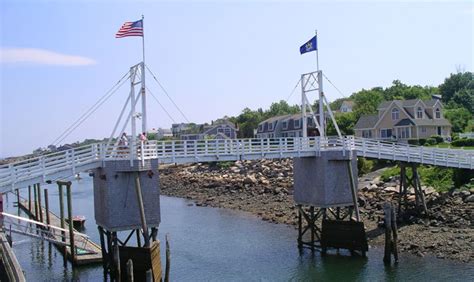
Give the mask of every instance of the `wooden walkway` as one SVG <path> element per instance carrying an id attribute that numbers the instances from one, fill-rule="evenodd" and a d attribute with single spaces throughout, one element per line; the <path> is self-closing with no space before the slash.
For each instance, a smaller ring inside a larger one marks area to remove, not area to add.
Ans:
<path id="1" fill-rule="evenodd" d="M 66 241 L 67 247 L 54 244 L 62 253 L 66 248 L 66 256 L 69 261 L 76 265 L 82 265 L 100 263 L 102 262 L 102 252 L 100 246 L 90 240 L 78 242 L 74 241 L 76 248 L 76 253 L 74 257 L 74 261 L 72 261 L 71 250 L 69 246 L 69 238 L 70 237 L 66 236 Z M 32 218 L 37 221 L 40 221 L 40 219 L 35 217 L 35 207 L 34 202 L 31 202 L 31 212 L 29 209 L 29 202 L 26 200 L 20 200 L 19 207 L 25 212 Z M 49 210 L 50 225 L 60 227 L 61 223 L 60 217 L 50 211 Z M 89 250 L 94 250 L 93 254 L 89 252 L 82 253 L 77 251 L 78 249 L 81 250 L 81 246 Z M 46 221 L 46 211 L 44 207 L 41 208 L 44 222 Z M 65 229 L 69 229 L 69 224 L 65 221 Z M 78 232 L 75 228 L 74 232 Z"/>
<path id="2" fill-rule="evenodd" d="M 17 260 L 17 259 L 6 238 L 6 235 L 0 230 L 0 281 L 15 281 L 22 282 L 26 281 L 22 270 L 20 265 Z"/>

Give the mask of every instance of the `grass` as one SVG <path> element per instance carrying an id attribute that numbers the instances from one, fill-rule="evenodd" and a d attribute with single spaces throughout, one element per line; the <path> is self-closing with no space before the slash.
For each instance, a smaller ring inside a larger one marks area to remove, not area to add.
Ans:
<path id="1" fill-rule="evenodd" d="M 451 144 L 449 143 L 444 142 L 434 145 L 426 145 L 426 144 L 423 146 L 429 147 L 446 148 L 455 149 L 459 149 L 474 150 L 474 146 L 469 146 L 459 147 L 451 146 Z"/>
<path id="2" fill-rule="evenodd" d="M 448 168 L 444 168 L 433 166 L 419 166 L 418 171 L 421 180 L 421 184 L 425 186 L 429 186 L 434 188 L 440 192 L 447 191 L 452 188 L 454 184 L 452 178 L 453 180 L 453 169 Z M 387 169 L 382 173 L 381 178 L 384 181 L 388 181 L 390 177 L 400 175 L 400 168 L 397 164 L 397 166 L 391 167 Z M 412 173 L 411 169 L 407 169 L 407 175 L 410 179 L 412 177 Z"/>

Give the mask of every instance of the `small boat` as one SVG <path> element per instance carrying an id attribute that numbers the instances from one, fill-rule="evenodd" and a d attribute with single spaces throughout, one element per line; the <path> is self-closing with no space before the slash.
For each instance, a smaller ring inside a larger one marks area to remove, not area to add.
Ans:
<path id="1" fill-rule="evenodd" d="M 78 230 L 80 230 L 84 229 L 86 218 L 85 216 L 80 215 L 78 216 L 74 216 L 72 219 L 73 223 L 73 227 Z M 66 217 L 66 222 L 70 223 L 69 222 L 69 221 Z"/>
<path id="2" fill-rule="evenodd" d="M 76 173 L 78 174 L 75 174 L 75 179 L 79 180 L 83 178 L 80 176 L 80 173 Z"/>

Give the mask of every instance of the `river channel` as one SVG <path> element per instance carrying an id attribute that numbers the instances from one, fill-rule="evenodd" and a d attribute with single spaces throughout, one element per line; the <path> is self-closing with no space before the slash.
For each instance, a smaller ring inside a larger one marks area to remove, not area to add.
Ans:
<path id="1" fill-rule="evenodd" d="M 161 201 L 162 222 L 159 231 L 159 238 L 163 243 L 165 234 L 169 234 L 171 247 L 171 281 L 415 281 L 468 281 L 474 277 L 474 265 L 458 263 L 427 257 L 421 258 L 409 255 L 402 255 L 399 264 L 386 267 L 382 262 L 383 250 L 376 248 L 370 248 L 367 258 L 353 257 L 345 253 L 333 254 L 323 257 L 318 253 L 313 254 L 308 250 L 299 253 L 296 242 L 297 232 L 293 227 L 265 222 L 252 215 L 230 210 L 195 206 L 191 202 L 178 198 L 162 196 Z M 13 234 L 13 248 L 24 271 L 27 281 L 104 281 L 103 269 L 101 265 L 72 268 L 69 263 L 64 267 L 62 255 L 49 243 L 21 235 Z M 85 232 L 98 244 L 99 238 L 94 218 L 92 179 L 88 176 L 80 180 L 73 180 L 73 210 L 75 215 L 83 215 L 87 217 Z M 58 214 L 59 208 L 57 187 L 53 185 L 45 185 L 49 190 L 51 210 Z M 6 199 L 6 210 L 11 213 L 18 213 L 18 209 L 12 205 L 16 198 L 11 193 Z M 27 189 L 23 189 L 22 195 L 26 197 Z M 164 244 L 162 244 L 162 256 L 164 252 Z"/>

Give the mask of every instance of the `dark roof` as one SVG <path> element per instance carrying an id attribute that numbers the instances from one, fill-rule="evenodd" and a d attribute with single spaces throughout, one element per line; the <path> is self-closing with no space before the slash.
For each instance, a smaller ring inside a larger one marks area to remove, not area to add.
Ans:
<path id="1" fill-rule="evenodd" d="M 446 119 L 442 118 L 440 119 L 415 119 L 413 120 L 416 126 L 451 126 L 450 122 Z"/>
<path id="2" fill-rule="evenodd" d="M 413 107 L 418 101 L 422 101 L 427 107 L 433 107 L 434 105 L 438 100 L 436 99 L 432 99 L 423 101 L 419 99 L 410 99 L 408 100 L 401 100 L 385 101 L 379 104 L 378 109 L 380 110 L 386 108 L 393 102 L 399 106 L 400 107 Z"/>
<path id="3" fill-rule="evenodd" d="M 414 125 L 414 123 L 409 119 L 403 119 L 401 120 L 393 126 L 396 126 L 394 127 L 399 126 L 403 126 Z"/>
<path id="4" fill-rule="evenodd" d="M 372 128 L 374 127 L 378 120 L 378 115 L 365 115 L 361 116 L 354 127 L 355 129 Z"/>

